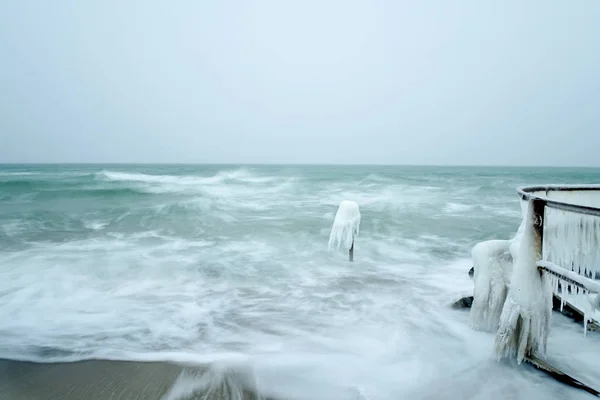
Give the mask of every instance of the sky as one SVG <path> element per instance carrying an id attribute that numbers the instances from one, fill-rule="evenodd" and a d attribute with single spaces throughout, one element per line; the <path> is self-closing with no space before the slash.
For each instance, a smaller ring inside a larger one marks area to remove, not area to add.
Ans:
<path id="1" fill-rule="evenodd" d="M 271 0 L 208 1 L 96 0 L 24 0 L 0 2 L 0 162 L 181 163 L 264 163 L 600 166 L 600 0 L 491 1 Z"/>

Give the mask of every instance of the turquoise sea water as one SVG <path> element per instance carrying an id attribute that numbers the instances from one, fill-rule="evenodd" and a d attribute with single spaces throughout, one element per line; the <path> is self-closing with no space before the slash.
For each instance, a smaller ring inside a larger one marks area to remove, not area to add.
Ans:
<path id="1" fill-rule="evenodd" d="M 527 184 L 600 182 L 599 169 L 466 167 L 172 165 L 2 165 L 0 175 L 0 358 L 45 362 L 68 361 L 92 358 L 139 360 L 191 361 L 211 365 L 232 360 L 251 366 L 265 393 L 290 398 L 434 398 L 442 386 L 454 381 L 461 398 L 504 398 L 501 393 L 516 393 L 515 398 L 568 398 L 581 395 L 534 374 L 491 360 L 493 335 L 470 330 L 467 313 L 450 310 L 447 306 L 472 288 L 466 272 L 470 267 L 470 248 L 480 240 L 512 238 L 521 220 L 516 187 Z M 338 203 L 344 199 L 358 201 L 363 216 L 353 263 L 348 263 L 343 252 L 327 252 L 327 241 Z M 473 385 L 477 370 L 497 376 L 487 387 Z M 554 346 L 560 352 L 573 352 L 572 348 Z M 557 338 L 569 330 L 558 328 Z"/>

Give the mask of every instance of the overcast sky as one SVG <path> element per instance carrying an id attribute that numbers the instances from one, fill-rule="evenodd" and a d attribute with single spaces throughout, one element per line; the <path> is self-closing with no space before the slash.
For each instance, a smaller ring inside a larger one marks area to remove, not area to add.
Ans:
<path id="1" fill-rule="evenodd" d="M 82 0 L 24 0 L 0 2 L 0 162 L 169 162 L 310 163 L 560 165 L 600 166 L 600 0 L 489 1 L 264 0 L 214 1 Z"/>

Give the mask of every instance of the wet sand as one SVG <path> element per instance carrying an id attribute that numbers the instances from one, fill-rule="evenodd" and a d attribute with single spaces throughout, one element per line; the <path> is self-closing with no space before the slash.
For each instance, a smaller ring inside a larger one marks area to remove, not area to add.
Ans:
<path id="1" fill-rule="evenodd" d="M 144 362 L 93 360 L 65 363 L 37 363 L 0 359 L 0 400 L 143 400 L 173 399 L 171 388 L 176 387 L 178 379 L 183 376 L 200 377 L 207 371 L 207 367 L 189 366 L 163 362 Z M 237 391 L 238 395 L 232 394 L 231 382 L 237 378 L 233 375 L 208 390 L 181 397 L 179 399 L 218 399 L 241 398 L 245 400 L 257 399 L 255 394 L 247 390 Z M 239 381 L 234 386 L 239 387 Z"/>
<path id="2" fill-rule="evenodd" d="M 136 362 L 96 360 L 67 363 L 38 363 L 15 361 L 0 359 L 0 400 L 81 400 L 114 400 L 161 399 L 171 387 L 184 367 L 175 364 L 152 362 Z"/>

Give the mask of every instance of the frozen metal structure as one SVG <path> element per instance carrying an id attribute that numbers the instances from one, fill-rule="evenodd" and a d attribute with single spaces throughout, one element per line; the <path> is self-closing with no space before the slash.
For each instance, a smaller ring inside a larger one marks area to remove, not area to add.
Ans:
<path id="1" fill-rule="evenodd" d="M 562 308 L 565 304 L 583 315 L 584 334 L 588 331 L 587 322 L 600 320 L 599 308 L 600 304 L 600 272 L 600 185 L 551 185 L 519 188 L 518 192 L 522 200 L 534 203 L 536 226 L 540 240 L 538 244 L 541 256 L 536 265 L 541 274 L 548 277 L 552 285 L 552 293 L 560 302 Z"/>
<path id="2" fill-rule="evenodd" d="M 515 358 L 518 363 L 545 355 L 547 339 L 550 332 L 553 304 L 558 303 L 561 310 L 566 307 L 580 315 L 584 323 L 584 335 L 588 328 L 588 321 L 597 326 L 600 319 L 600 242 L 600 185 L 551 185 L 543 186 L 522 187 L 517 190 L 521 200 L 523 220 L 514 238 L 510 240 L 498 240 L 479 243 L 472 250 L 474 269 L 474 298 L 471 313 L 471 322 L 474 328 L 497 333 L 494 348 L 496 358 Z"/>

